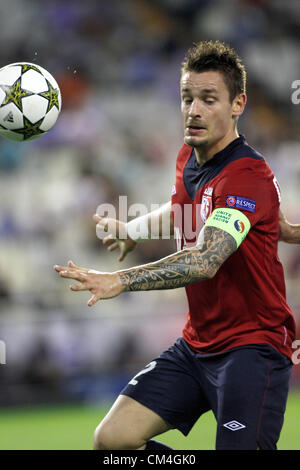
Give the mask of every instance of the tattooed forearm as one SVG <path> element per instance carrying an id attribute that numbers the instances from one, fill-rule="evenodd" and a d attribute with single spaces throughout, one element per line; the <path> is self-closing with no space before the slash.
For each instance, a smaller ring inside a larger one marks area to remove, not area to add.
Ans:
<path id="1" fill-rule="evenodd" d="M 232 236 L 223 230 L 212 227 L 204 227 L 202 242 L 198 246 L 180 251 L 162 259 L 156 262 L 140 266 L 119 272 L 120 278 L 122 283 L 127 291 L 171 289 L 185 286 L 191 283 L 212 278 L 223 263 L 237 248 L 236 243 Z"/>

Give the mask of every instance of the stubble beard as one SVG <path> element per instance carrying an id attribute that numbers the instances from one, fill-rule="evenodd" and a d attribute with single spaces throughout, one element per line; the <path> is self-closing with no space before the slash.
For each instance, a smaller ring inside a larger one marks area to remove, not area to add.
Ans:
<path id="1" fill-rule="evenodd" d="M 192 136 L 184 136 L 184 142 L 188 145 L 192 147 L 197 149 L 198 148 L 199 150 L 204 149 L 207 147 L 208 143 L 208 139 L 205 137 L 204 137 L 200 139 L 196 137 Z"/>

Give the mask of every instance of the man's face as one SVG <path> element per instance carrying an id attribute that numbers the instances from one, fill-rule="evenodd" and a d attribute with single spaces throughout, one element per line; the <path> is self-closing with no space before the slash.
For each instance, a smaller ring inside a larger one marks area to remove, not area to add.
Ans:
<path id="1" fill-rule="evenodd" d="M 191 71 L 182 74 L 181 83 L 181 108 L 184 119 L 184 142 L 189 145 L 195 147 L 211 147 L 221 139 L 234 128 L 232 105 L 230 102 L 229 91 L 220 72 L 216 71 L 207 71 L 199 73 Z"/>

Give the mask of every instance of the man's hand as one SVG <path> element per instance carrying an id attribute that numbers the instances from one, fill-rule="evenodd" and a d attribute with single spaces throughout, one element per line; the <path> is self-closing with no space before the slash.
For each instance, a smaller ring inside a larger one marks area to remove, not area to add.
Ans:
<path id="1" fill-rule="evenodd" d="M 103 240 L 103 244 L 107 246 L 108 251 L 113 251 L 118 248 L 120 249 L 120 255 L 118 259 L 121 262 L 127 255 L 127 254 L 135 249 L 138 244 L 128 236 L 125 223 L 115 219 L 103 217 L 96 214 L 93 216 L 93 220 L 97 223 L 96 229 L 103 231 L 108 232 L 108 234 Z"/>
<path id="2" fill-rule="evenodd" d="M 54 267 L 61 277 L 73 279 L 78 281 L 81 283 L 69 286 L 72 291 L 82 291 L 89 290 L 93 295 L 88 302 L 88 306 L 93 306 L 99 299 L 109 299 L 117 296 L 125 290 L 125 288 L 121 281 L 120 277 L 118 273 L 105 273 L 76 266 L 72 261 L 69 261 L 67 267 L 63 267 L 56 265 Z"/>

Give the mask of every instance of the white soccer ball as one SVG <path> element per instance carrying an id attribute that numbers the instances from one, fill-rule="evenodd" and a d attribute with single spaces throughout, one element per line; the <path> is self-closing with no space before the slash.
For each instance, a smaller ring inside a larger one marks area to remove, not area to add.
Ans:
<path id="1" fill-rule="evenodd" d="M 56 81 L 49 72 L 37 64 L 22 62 L 10 64 L 0 69 L 0 135 L 6 138 L 17 141 L 27 141 L 35 139 L 47 132 L 53 127 L 58 117 L 61 110 L 61 95 L 59 87 Z"/>

